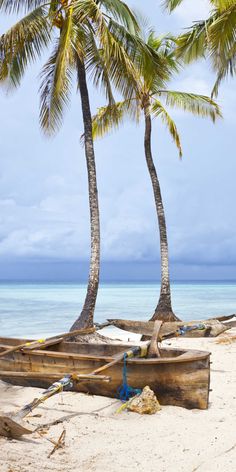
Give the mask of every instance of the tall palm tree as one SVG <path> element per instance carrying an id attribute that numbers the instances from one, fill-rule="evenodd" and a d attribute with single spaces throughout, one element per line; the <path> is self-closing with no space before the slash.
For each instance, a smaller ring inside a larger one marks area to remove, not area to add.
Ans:
<path id="1" fill-rule="evenodd" d="M 34 0 L 26 2 L 22 0 L 0 0 L 0 13 L 26 13 L 26 15 L 4 34 L 0 35 L 0 82 L 6 82 L 10 88 L 19 86 L 27 68 L 43 55 L 45 50 L 53 45 L 53 50 L 41 73 L 40 96 L 40 124 L 44 132 L 50 135 L 56 132 L 62 124 L 65 108 L 69 103 L 72 90 L 74 72 L 77 76 L 77 81 L 80 94 L 84 127 L 85 152 L 88 176 L 91 238 L 91 248 L 90 267 L 86 297 L 81 313 L 71 329 L 92 325 L 99 281 L 100 255 L 100 231 L 98 197 L 91 115 L 86 75 L 91 75 L 95 87 L 103 87 L 110 106 L 114 101 L 110 80 L 128 98 L 130 93 L 130 83 L 136 75 L 140 58 L 136 60 L 142 54 L 152 54 L 135 35 L 138 25 L 135 17 L 126 4 L 120 0 L 50 0 Z M 120 67 L 125 71 L 121 79 Z"/>
<path id="2" fill-rule="evenodd" d="M 216 72 L 217 78 L 212 93 L 213 96 L 217 96 L 220 82 L 228 75 L 234 76 L 236 73 L 236 0 L 209 0 L 212 6 L 212 10 L 209 17 L 205 20 L 194 22 L 193 26 L 185 33 L 179 37 L 178 41 L 177 56 L 182 58 L 187 62 L 191 62 L 200 57 L 209 57 Z M 176 7 L 182 3 L 182 0 L 166 0 L 165 3 L 169 11 L 173 11 Z"/>
<path id="3" fill-rule="evenodd" d="M 169 90 L 167 85 L 172 76 L 178 69 L 178 64 L 175 58 L 172 39 L 167 38 L 156 38 L 152 32 L 147 39 L 147 45 L 157 53 L 164 67 L 164 71 L 155 67 L 149 59 L 143 61 L 142 71 L 136 84 L 133 88 L 132 98 L 98 109 L 98 114 L 93 117 L 93 132 L 95 137 L 104 135 L 113 127 L 118 127 L 126 117 L 139 121 L 143 115 L 145 123 L 144 148 L 146 161 L 152 185 L 160 236 L 161 270 L 161 288 L 159 298 L 152 320 L 158 319 L 166 321 L 178 320 L 172 309 L 169 270 L 168 245 L 165 215 L 160 186 L 155 165 L 153 160 L 151 143 L 152 123 L 152 118 L 160 118 L 167 127 L 178 149 L 180 158 L 182 155 L 182 151 L 180 137 L 175 123 L 169 114 L 168 108 L 178 108 L 202 117 L 209 117 L 214 121 L 220 114 L 219 108 L 213 100 L 205 96 Z"/>

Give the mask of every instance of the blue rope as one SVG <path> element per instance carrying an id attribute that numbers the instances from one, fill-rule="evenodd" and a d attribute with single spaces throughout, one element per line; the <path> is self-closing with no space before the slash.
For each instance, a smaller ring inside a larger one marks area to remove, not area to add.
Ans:
<path id="1" fill-rule="evenodd" d="M 123 401 L 127 401 L 132 397 L 138 394 L 141 394 L 142 389 L 136 389 L 129 386 L 127 382 L 127 357 L 128 357 L 126 353 L 124 354 L 123 375 L 123 381 L 122 385 L 118 390 L 118 395 L 120 400 Z"/>
<path id="2" fill-rule="evenodd" d="M 203 324 L 197 324 L 199 325 L 184 326 L 180 327 L 178 331 L 180 335 L 184 335 L 186 332 L 191 331 L 196 329 L 200 329 L 201 330 L 205 329 L 205 325 Z"/>

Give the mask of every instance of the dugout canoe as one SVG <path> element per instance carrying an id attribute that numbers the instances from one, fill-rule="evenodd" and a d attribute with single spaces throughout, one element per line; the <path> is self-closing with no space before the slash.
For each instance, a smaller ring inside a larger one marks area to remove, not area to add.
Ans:
<path id="1" fill-rule="evenodd" d="M 147 385 L 156 393 L 158 399 L 162 405 L 174 405 L 191 409 L 207 409 L 209 400 L 210 374 L 210 352 L 181 349 L 160 348 L 161 357 L 152 359 L 142 358 L 129 359 L 127 363 L 127 370 L 128 384 L 134 388 L 142 388 Z M 56 345 L 41 349 L 30 350 L 25 349 L 8 354 L 0 359 L 0 379 L 15 385 L 29 386 L 47 388 L 64 374 L 75 372 L 82 374 L 87 374 L 101 366 L 113 360 L 114 356 L 130 348 L 130 344 L 85 344 L 73 342 L 61 342 Z M 118 390 L 122 383 L 123 361 L 107 369 L 106 373 L 111 379 L 110 383 L 87 382 L 83 380 L 73 385 L 75 391 L 116 398 Z M 0 352 L 17 345 L 30 340 L 10 338 L 0 338 Z"/>

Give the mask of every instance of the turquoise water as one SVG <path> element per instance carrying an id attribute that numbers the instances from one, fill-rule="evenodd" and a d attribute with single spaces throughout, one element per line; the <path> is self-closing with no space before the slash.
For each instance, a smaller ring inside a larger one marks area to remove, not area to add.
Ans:
<path id="1" fill-rule="evenodd" d="M 47 336 L 67 331 L 79 313 L 83 303 L 86 289 L 86 285 L 70 284 L 0 284 L 0 335 L 15 337 L 36 337 Z M 197 319 L 223 314 L 236 313 L 236 283 L 179 283 L 172 286 L 173 307 L 177 315 L 184 320 Z M 152 284 L 106 284 L 100 286 L 95 318 L 98 323 L 110 318 L 121 318 L 145 320 L 151 316 L 155 307 L 158 298 L 159 286 Z"/>

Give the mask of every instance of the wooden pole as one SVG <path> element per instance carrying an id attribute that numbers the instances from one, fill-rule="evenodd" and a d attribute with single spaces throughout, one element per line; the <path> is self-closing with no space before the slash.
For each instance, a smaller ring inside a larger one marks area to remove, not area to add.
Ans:
<path id="1" fill-rule="evenodd" d="M 49 378 L 56 381 L 56 380 L 60 379 L 61 375 L 63 375 L 62 373 L 48 372 L 28 372 L 8 371 L 0 371 L 0 378 L 8 378 L 12 377 L 13 378 L 36 379 L 42 379 L 42 375 L 45 378 Z M 72 374 L 72 376 L 73 380 L 82 381 L 97 381 L 108 382 L 112 379 L 108 376 L 102 375 L 96 375 L 96 377 L 93 373 L 85 374 L 80 374 L 74 373 L 76 374 Z"/>
<path id="2" fill-rule="evenodd" d="M 0 352 L 0 357 L 2 357 L 6 356 L 6 355 L 17 351 L 23 349 L 31 350 L 36 349 L 41 349 L 48 346 L 60 343 L 63 340 L 72 336 L 90 334 L 95 332 L 97 330 L 94 328 L 85 328 L 87 329 L 82 329 L 71 331 L 73 332 L 68 332 L 48 338 L 44 340 L 33 341 L 31 342 L 26 342 L 16 346 L 14 346 L 2 352 Z"/>
<path id="3" fill-rule="evenodd" d="M 150 344 L 148 351 L 148 358 L 151 358 L 160 357 L 160 352 L 158 346 L 158 341 L 160 330 L 162 325 L 162 321 L 156 320 L 154 323 L 154 327 L 152 336 Z"/>

